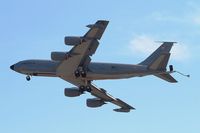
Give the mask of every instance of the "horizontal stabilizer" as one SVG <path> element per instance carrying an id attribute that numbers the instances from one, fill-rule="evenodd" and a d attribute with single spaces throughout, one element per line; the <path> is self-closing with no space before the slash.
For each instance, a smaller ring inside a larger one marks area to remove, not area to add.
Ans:
<path id="1" fill-rule="evenodd" d="M 155 76 L 167 81 L 172 83 L 176 83 L 177 81 L 177 80 L 173 78 L 170 74 L 166 73 L 162 73 L 164 74 L 155 74 Z"/>

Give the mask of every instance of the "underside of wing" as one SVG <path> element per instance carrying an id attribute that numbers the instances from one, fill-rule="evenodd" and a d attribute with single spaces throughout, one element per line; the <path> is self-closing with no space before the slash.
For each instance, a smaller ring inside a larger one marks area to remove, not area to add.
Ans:
<path id="1" fill-rule="evenodd" d="M 80 74 L 80 72 L 87 72 L 87 67 L 88 65 L 91 61 L 91 57 L 95 52 L 99 44 L 99 42 L 98 42 L 101 38 L 108 24 L 108 21 L 103 20 L 99 20 L 94 24 L 88 25 L 89 29 L 89 30 L 84 36 L 75 38 L 71 37 L 66 37 L 66 39 L 65 43 L 67 44 L 71 42 L 75 42 L 72 44 L 76 44 L 68 53 L 68 57 L 70 57 L 65 60 L 61 61 L 61 62 L 57 69 L 57 76 L 76 86 L 77 86 L 77 88 L 67 89 L 66 93 L 64 94 L 71 96 L 77 96 L 81 95 L 80 92 L 88 87 L 90 88 L 88 92 L 89 92 L 97 98 L 87 99 L 87 106 L 90 107 L 99 107 L 106 103 L 106 102 L 110 102 L 120 107 L 121 108 L 115 109 L 114 110 L 114 111 L 121 112 L 128 112 L 132 109 L 134 109 L 134 108 L 123 101 L 117 98 L 115 98 L 109 94 L 104 90 L 97 87 L 85 78 L 82 73 L 81 77 L 77 76 L 76 73 Z M 81 87 L 85 87 L 82 90 Z"/>
<path id="2" fill-rule="evenodd" d="M 118 109 L 114 109 L 114 111 L 121 112 L 128 112 L 132 109 L 136 109 L 134 108 L 128 104 L 121 100 L 117 98 L 115 98 L 108 93 L 104 90 L 103 89 L 99 89 L 99 88 L 93 85 L 91 85 L 92 87 L 91 95 L 92 93 L 92 95 L 97 97 L 105 101 L 106 102 L 110 102 L 118 106 L 120 106 L 120 108 Z"/>
<path id="3" fill-rule="evenodd" d="M 84 38 L 90 38 L 100 40 L 109 22 L 110 21 L 103 20 L 99 20 L 94 24 L 87 25 L 88 29 L 89 27 L 90 29 L 84 36 Z"/>
<path id="4" fill-rule="evenodd" d="M 88 105 L 90 104 L 87 103 L 88 107 L 97 107 L 101 106 L 106 103 L 109 102 L 110 102 L 120 107 L 121 108 L 114 109 L 114 111 L 119 112 L 130 112 L 130 110 L 134 109 L 136 109 L 123 101 L 119 99 L 114 97 L 108 93 L 107 92 L 107 91 L 101 88 L 96 87 L 94 84 L 89 84 L 89 85 L 91 88 L 91 95 L 95 96 L 97 98 L 89 99 L 86 101 L 92 103 L 92 104 Z M 79 87 L 84 84 L 85 84 L 83 80 L 73 79 L 67 79 L 66 81 L 70 82 L 70 83 L 75 85 L 75 86 Z M 93 100 L 93 103 L 92 102 Z"/>

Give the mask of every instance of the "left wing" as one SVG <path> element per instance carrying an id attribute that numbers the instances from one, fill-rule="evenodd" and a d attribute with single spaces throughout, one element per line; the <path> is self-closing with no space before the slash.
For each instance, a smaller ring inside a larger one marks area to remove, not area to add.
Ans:
<path id="1" fill-rule="evenodd" d="M 120 107 L 121 108 L 114 109 L 114 111 L 119 112 L 130 112 L 131 109 L 135 109 L 134 110 L 136 109 L 118 98 L 113 97 L 113 96 L 108 93 L 103 89 L 97 87 L 93 84 L 88 84 L 91 88 L 91 93 L 90 91 L 91 95 L 92 95 L 100 99 L 105 102 L 110 102 Z M 80 86 L 84 84 L 84 80 L 80 79 L 72 79 L 70 80 L 65 80 L 67 81 L 74 85 L 79 87 Z"/>
<path id="2" fill-rule="evenodd" d="M 66 77 L 72 75 L 77 68 L 81 66 L 82 67 L 87 68 L 87 67 L 91 60 L 90 56 L 92 56 L 95 52 L 99 44 L 98 40 L 100 40 L 109 22 L 109 21 L 102 20 L 98 20 L 95 24 L 87 25 L 90 29 L 83 37 L 81 37 L 83 41 L 82 40 L 81 44 L 74 46 L 69 52 L 70 58 L 69 58 L 66 60 L 62 61 L 57 70 L 58 75 L 62 75 Z M 62 74 L 65 73 L 65 75 Z M 67 71 L 66 69 L 67 67 Z"/>

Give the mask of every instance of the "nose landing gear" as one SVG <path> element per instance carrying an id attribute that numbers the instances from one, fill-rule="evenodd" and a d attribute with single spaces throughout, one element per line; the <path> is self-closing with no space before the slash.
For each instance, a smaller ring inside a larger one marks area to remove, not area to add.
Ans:
<path id="1" fill-rule="evenodd" d="M 27 81 L 30 81 L 31 79 L 29 75 L 27 75 L 26 78 Z"/>

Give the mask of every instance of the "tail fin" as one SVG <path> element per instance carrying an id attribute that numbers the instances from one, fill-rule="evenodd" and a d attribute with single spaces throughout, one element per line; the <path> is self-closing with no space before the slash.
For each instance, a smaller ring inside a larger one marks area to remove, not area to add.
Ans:
<path id="1" fill-rule="evenodd" d="M 147 67 L 151 70 L 156 70 L 165 72 L 165 73 L 159 74 L 154 75 L 169 82 L 178 82 L 168 73 L 166 73 L 166 68 L 167 65 L 170 57 L 170 51 L 172 47 L 175 42 L 163 42 L 163 43 L 158 49 L 153 52 L 150 56 L 140 63 L 138 64 L 143 65 L 149 66 Z"/>

